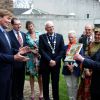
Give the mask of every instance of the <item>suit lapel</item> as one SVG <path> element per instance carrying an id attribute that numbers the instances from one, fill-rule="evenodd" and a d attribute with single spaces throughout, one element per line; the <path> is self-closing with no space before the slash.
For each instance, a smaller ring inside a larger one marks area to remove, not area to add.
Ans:
<path id="1" fill-rule="evenodd" d="M 22 37 L 23 41 L 23 47 L 25 43 L 24 44 L 25 40 L 25 34 L 21 32 Z"/>
<path id="2" fill-rule="evenodd" d="M 57 33 L 56 34 L 56 45 L 55 47 L 56 49 L 59 41 L 59 37 Z"/>
<path id="3" fill-rule="evenodd" d="M 6 39 L 3 32 L 0 30 L 0 35 L 3 39 L 4 38 L 5 41 Z"/>
<path id="4" fill-rule="evenodd" d="M 16 37 L 12 29 L 11 33 L 12 33 L 11 39 L 13 36 L 13 39 L 17 45 L 20 45 L 19 42 Z M 20 32 L 22 36 L 23 42 L 24 45 L 24 34 L 23 36 L 22 32 Z"/>
<path id="5" fill-rule="evenodd" d="M 0 33 L 1 39 L 3 39 L 3 40 L 7 45 L 8 43 L 8 47 L 11 48 L 9 45 L 9 44 L 3 32 L 0 30 L 1 35 Z M 7 34 L 8 38 L 10 37 L 8 36 Z M 10 42 L 10 39 L 9 40 Z"/>
<path id="6" fill-rule="evenodd" d="M 45 46 L 49 48 L 49 51 L 51 49 L 48 42 L 47 38 L 47 34 L 44 34 L 44 41 L 47 46 Z"/>
<path id="7" fill-rule="evenodd" d="M 14 42 L 19 45 L 19 43 L 12 29 L 11 34 L 11 38 L 14 40 L 12 41 L 16 41 Z"/>
<path id="8" fill-rule="evenodd" d="M 47 33 L 46 35 L 45 33 L 44 38 L 46 42 L 47 44 L 48 42 L 47 37 Z"/>

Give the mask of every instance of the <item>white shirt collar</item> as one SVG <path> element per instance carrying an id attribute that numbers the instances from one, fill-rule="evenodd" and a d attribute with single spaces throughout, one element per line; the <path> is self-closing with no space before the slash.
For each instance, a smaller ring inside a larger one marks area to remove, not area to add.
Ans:
<path id="1" fill-rule="evenodd" d="M 53 37 L 55 33 L 51 34 L 53 35 L 49 34 L 48 35 Z"/>
<path id="2" fill-rule="evenodd" d="M 17 33 L 17 31 L 13 29 L 13 31 L 16 35 Z M 19 32 L 20 34 L 20 31 Z"/>

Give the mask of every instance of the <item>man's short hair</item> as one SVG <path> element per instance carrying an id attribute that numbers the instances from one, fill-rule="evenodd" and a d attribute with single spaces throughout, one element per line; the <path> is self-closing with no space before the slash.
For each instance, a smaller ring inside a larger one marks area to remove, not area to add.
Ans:
<path id="1" fill-rule="evenodd" d="M 45 27 L 47 27 L 49 25 L 55 26 L 54 25 L 53 21 L 46 21 L 45 23 Z"/>
<path id="2" fill-rule="evenodd" d="M 85 26 L 85 28 L 87 28 L 94 29 L 94 25 L 87 23 Z"/>
<path id="3" fill-rule="evenodd" d="M 0 9 L 0 17 L 9 16 L 9 17 L 13 17 L 13 14 L 9 11 L 5 9 Z"/>
<path id="4" fill-rule="evenodd" d="M 14 18 L 11 19 L 11 24 L 14 25 L 15 21 L 20 19 L 14 17 Z"/>

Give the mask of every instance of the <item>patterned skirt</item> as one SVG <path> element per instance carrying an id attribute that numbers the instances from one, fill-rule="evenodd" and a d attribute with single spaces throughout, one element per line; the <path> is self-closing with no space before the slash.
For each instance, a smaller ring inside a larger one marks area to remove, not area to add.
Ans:
<path id="1" fill-rule="evenodd" d="M 77 96 L 77 100 L 91 100 L 90 91 L 91 80 L 91 76 L 87 76 L 89 77 L 81 78 L 81 80 L 78 91 Z"/>
<path id="2" fill-rule="evenodd" d="M 39 77 L 38 76 L 38 71 L 36 70 L 36 66 L 39 66 L 39 60 L 37 56 L 31 53 L 27 55 L 29 56 L 28 57 L 31 59 L 28 61 L 27 62 L 27 72 L 28 72 L 33 76 Z"/>

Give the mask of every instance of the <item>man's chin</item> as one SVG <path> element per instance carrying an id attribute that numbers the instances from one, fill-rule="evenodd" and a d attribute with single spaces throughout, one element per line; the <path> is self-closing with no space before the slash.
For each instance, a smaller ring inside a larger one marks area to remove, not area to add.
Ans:
<path id="1" fill-rule="evenodd" d="M 88 37 L 92 36 L 90 35 L 92 34 L 87 34 Z"/>

